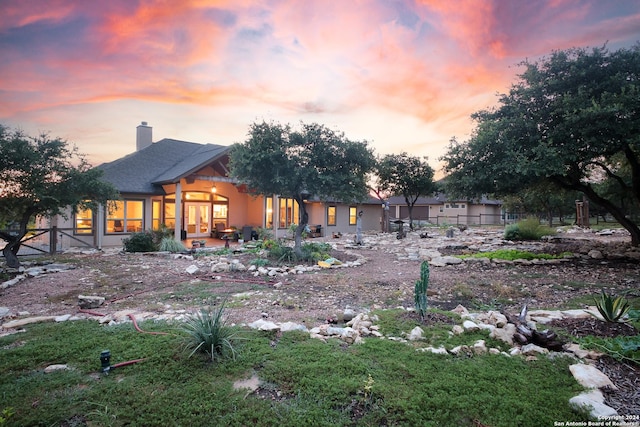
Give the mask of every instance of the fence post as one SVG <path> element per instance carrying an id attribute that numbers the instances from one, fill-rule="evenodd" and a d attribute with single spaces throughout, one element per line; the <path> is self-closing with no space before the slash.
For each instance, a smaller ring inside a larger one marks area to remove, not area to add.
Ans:
<path id="1" fill-rule="evenodd" d="M 53 256 L 56 252 L 57 244 L 57 226 L 52 226 L 50 230 L 50 235 L 49 254 Z"/>

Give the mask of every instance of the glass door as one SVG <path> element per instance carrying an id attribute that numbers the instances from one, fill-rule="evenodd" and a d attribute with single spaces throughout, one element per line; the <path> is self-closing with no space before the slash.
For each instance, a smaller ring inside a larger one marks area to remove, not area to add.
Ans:
<path id="1" fill-rule="evenodd" d="M 187 238 L 202 237 L 209 237 L 211 228 L 210 215 L 210 203 L 185 203 L 185 210 L 184 227 L 187 232 Z"/>

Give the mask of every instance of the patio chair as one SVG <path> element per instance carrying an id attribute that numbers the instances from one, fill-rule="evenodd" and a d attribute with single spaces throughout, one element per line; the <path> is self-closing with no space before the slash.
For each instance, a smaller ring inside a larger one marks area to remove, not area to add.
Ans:
<path id="1" fill-rule="evenodd" d="M 221 239 L 225 234 L 224 230 L 226 229 L 226 225 L 227 224 L 218 222 L 219 223 L 215 223 L 215 229 L 214 234 L 215 232 L 215 238 Z"/>

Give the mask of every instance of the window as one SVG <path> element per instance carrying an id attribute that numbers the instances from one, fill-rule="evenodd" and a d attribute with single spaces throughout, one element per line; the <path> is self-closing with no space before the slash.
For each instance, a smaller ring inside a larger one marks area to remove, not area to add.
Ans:
<path id="1" fill-rule="evenodd" d="M 335 226 L 336 224 L 336 207 L 334 206 L 328 206 L 327 209 L 327 225 L 330 226 Z"/>
<path id="2" fill-rule="evenodd" d="M 93 233 L 93 211 L 89 209 L 84 210 L 79 210 L 75 215 L 74 222 L 75 220 L 74 234 L 78 234 L 89 235 Z"/>
<path id="3" fill-rule="evenodd" d="M 266 200 L 265 220 L 265 224 L 267 228 L 272 228 L 273 226 L 273 198 L 269 197 Z"/>
<path id="4" fill-rule="evenodd" d="M 126 233 L 141 232 L 143 229 L 143 222 L 144 202 L 141 200 L 126 200 L 122 201 L 115 201 L 114 204 L 115 208 L 108 212 L 106 224 L 106 233 Z"/>
<path id="5" fill-rule="evenodd" d="M 357 221 L 357 208 L 355 207 L 349 207 L 349 225 L 356 225 Z"/>
<path id="6" fill-rule="evenodd" d="M 152 229 L 154 230 L 158 230 L 160 229 L 161 221 L 161 201 L 159 200 L 153 200 L 152 203 Z"/>
<path id="7" fill-rule="evenodd" d="M 279 200 L 279 228 L 286 228 L 293 224 L 297 224 L 299 216 L 299 211 L 298 204 L 294 199 L 283 198 Z"/>
<path id="8" fill-rule="evenodd" d="M 164 223 L 167 228 L 176 230 L 175 229 L 175 203 L 165 203 L 164 210 Z"/>

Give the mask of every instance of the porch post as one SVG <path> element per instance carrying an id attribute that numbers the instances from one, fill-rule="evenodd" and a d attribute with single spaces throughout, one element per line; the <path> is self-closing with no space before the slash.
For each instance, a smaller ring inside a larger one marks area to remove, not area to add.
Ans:
<path id="1" fill-rule="evenodd" d="M 94 228 L 95 230 L 94 245 L 98 250 L 102 250 L 102 245 L 104 232 L 105 218 L 105 212 L 104 205 L 99 204 L 97 209 Z"/>
<path id="2" fill-rule="evenodd" d="M 272 225 L 274 238 L 277 239 L 278 237 L 277 233 L 279 221 L 279 200 L 278 195 L 274 194 L 273 197 L 273 223 Z"/>
<path id="3" fill-rule="evenodd" d="M 181 198 L 182 200 L 181 191 L 181 183 L 179 180 L 176 184 L 175 199 L 175 220 L 174 239 L 177 241 L 181 241 L 182 237 L 181 233 L 183 224 L 182 211 L 182 206 Z"/>

